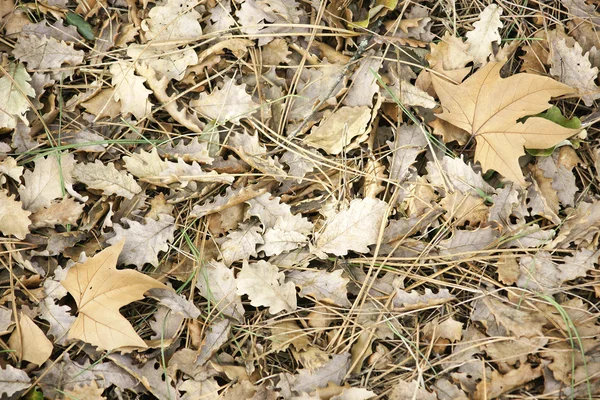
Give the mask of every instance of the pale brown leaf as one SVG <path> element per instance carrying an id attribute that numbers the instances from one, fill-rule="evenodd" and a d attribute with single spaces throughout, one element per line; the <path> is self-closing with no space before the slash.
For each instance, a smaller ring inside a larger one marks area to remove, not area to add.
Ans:
<path id="1" fill-rule="evenodd" d="M 120 308 L 134 301 L 142 299 L 144 293 L 153 288 L 166 288 L 165 285 L 148 276 L 133 270 L 117 270 L 116 267 L 119 256 L 124 247 L 125 241 L 121 239 L 116 245 L 109 247 L 82 263 L 71 267 L 65 280 L 60 282 L 73 297 L 78 307 L 77 319 L 69 331 L 69 339 L 78 339 L 91 344 L 103 350 L 111 350 L 123 347 L 133 347 L 146 348 L 147 346 L 127 320 L 119 312 Z"/>
<path id="2" fill-rule="evenodd" d="M 22 360 L 31 362 L 40 366 L 50 358 L 53 350 L 53 345 L 43 332 L 30 317 L 21 312 L 19 316 L 20 332 L 16 328 L 13 332 L 8 341 L 8 345 L 10 349 L 14 350 L 16 355 Z"/>
<path id="3" fill-rule="evenodd" d="M 255 263 L 250 264 L 244 259 L 242 268 L 237 277 L 237 292 L 240 296 L 246 294 L 250 299 L 250 304 L 254 306 L 263 306 L 268 308 L 270 314 L 276 314 L 284 310 L 291 312 L 296 309 L 296 293 L 294 284 L 290 282 L 284 283 L 285 278 L 283 272 L 279 272 L 278 267 L 262 260 Z"/>
<path id="4" fill-rule="evenodd" d="M 135 221 L 127 219 L 122 220 L 130 227 L 124 228 L 125 224 L 115 224 L 114 228 L 116 235 L 107 241 L 109 244 L 118 245 L 123 239 L 125 244 L 122 252 L 119 257 L 119 263 L 128 265 L 131 264 L 136 265 L 140 270 L 147 263 L 157 266 L 159 264 L 158 257 L 158 253 L 169 249 L 168 243 L 173 241 L 175 229 L 175 220 L 172 216 L 165 214 L 160 214 L 158 221 L 150 218 L 145 218 L 145 225 Z"/>
<path id="5" fill-rule="evenodd" d="M 517 74 L 505 79 L 500 78 L 499 72 L 503 63 L 488 63 L 460 85 L 455 85 L 433 76 L 433 85 L 445 110 L 438 117 L 468 132 L 475 137 L 477 145 L 474 159 L 480 162 L 484 171 L 492 169 L 502 174 L 506 178 L 524 186 L 525 182 L 518 161 L 519 157 L 525 153 L 523 148 L 544 149 L 549 148 L 578 132 L 578 130 L 565 128 L 545 119 L 537 117 L 528 118 L 524 123 L 517 122 L 518 118 L 538 114 L 551 106 L 548 102 L 550 98 L 573 92 L 570 87 L 548 78 L 530 74 Z"/>

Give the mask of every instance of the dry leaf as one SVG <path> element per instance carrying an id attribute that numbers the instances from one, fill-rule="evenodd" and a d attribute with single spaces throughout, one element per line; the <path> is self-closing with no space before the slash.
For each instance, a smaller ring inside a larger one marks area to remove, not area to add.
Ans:
<path id="1" fill-rule="evenodd" d="M 68 69 L 60 68 L 65 64 L 71 66 L 75 66 L 79 65 L 83 62 L 84 52 L 80 50 L 75 50 L 72 44 L 68 45 L 64 42 L 43 36 L 27 35 L 29 36 L 20 36 L 16 46 L 13 51 L 13 55 L 21 61 L 26 63 L 29 70 L 50 70 L 55 69 L 59 71 L 53 74 L 59 76 L 72 74 Z"/>
<path id="2" fill-rule="evenodd" d="M 58 202 L 52 203 L 49 207 L 40 209 L 30 216 L 33 228 L 52 227 L 59 225 L 65 226 L 70 225 L 76 226 L 80 216 L 83 212 L 84 204 L 79 203 L 71 198 L 65 198 Z"/>
<path id="3" fill-rule="evenodd" d="M 551 47 L 551 64 L 550 73 L 556 77 L 562 82 L 578 90 L 579 94 L 587 106 L 591 106 L 596 99 L 600 98 L 600 89 L 595 82 L 598 76 L 598 68 L 592 66 L 589 57 L 589 53 L 582 54 L 583 50 L 577 42 L 573 42 L 573 47 L 567 45 L 567 40 L 559 37 L 556 35 L 552 38 Z"/>
<path id="4" fill-rule="evenodd" d="M 387 142 L 392 154 L 388 159 L 390 165 L 389 170 L 389 178 L 401 183 L 406 180 L 413 169 L 412 166 L 415 162 L 418 155 L 426 149 L 427 141 L 425 134 L 417 124 L 409 125 L 404 124 L 399 126 L 396 132 L 394 142 Z"/>
<path id="5" fill-rule="evenodd" d="M 240 260 L 246 260 L 251 256 L 257 256 L 256 249 L 257 244 L 261 244 L 265 242 L 260 233 L 261 229 L 256 223 L 241 223 L 239 229 L 227 235 L 227 239 L 221 246 L 221 253 L 222 259 L 225 265 L 229 266 L 233 263 Z"/>
<path id="6" fill-rule="evenodd" d="M 472 25 L 476 28 L 466 34 L 467 39 L 466 43 L 470 45 L 468 51 L 473 58 L 475 66 L 479 66 L 486 63 L 488 58 L 493 52 L 493 42 L 500 44 L 501 37 L 498 30 L 504 25 L 500 20 L 500 16 L 503 10 L 496 4 L 490 4 L 482 11 L 477 22 Z"/>
<path id="7" fill-rule="evenodd" d="M 140 269 L 147 263 L 157 266 L 159 263 L 157 254 L 161 251 L 167 251 L 169 247 L 168 243 L 172 242 L 174 238 L 175 226 L 175 220 L 172 216 L 165 214 L 160 214 L 158 221 L 150 218 L 145 218 L 145 225 L 135 221 L 127 219 L 122 220 L 130 226 L 124 229 L 123 224 L 115 224 L 114 228 L 116 235 L 107 241 L 109 244 L 118 245 L 124 238 L 125 242 L 123 250 L 119 257 L 119 263 L 127 265 L 134 264 Z"/>
<path id="8" fill-rule="evenodd" d="M 488 63 L 460 85 L 454 85 L 433 76 L 434 87 L 444 108 L 444 112 L 438 117 L 468 132 L 475 137 L 477 144 L 475 155 L 475 160 L 480 162 L 484 171 L 492 169 L 502 174 L 505 178 L 525 186 L 524 178 L 517 159 L 525 153 L 523 148 L 542 149 L 550 148 L 578 132 L 578 130 L 565 128 L 546 119 L 537 117 L 530 117 L 523 123 L 517 122 L 518 118 L 538 114 L 551 106 L 548 102 L 550 98 L 573 92 L 571 88 L 548 78 L 530 74 L 518 74 L 502 80 L 499 74 L 502 63 Z"/>
<path id="9" fill-rule="evenodd" d="M 161 47 L 142 45 L 130 45 L 127 50 L 127 55 L 136 61 L 136 63 L 143 63 L 157 74 L 157 79 L 161 80 L 163 76 L 169 80 L 174 79 L 179 81 L 183 78 L 187 68 L 198 63 L 198 57 L 196 53 L 192 48 L 186 47 L 182 49 L 178 49 L 172 46 L 161 46 Z M 154 9 L 149 12 L 152 13 Z"/>
<path id="10" fill-rule="evenodd" d="M 202 31 L 199 21 L 203 16 L 193 8 L 198 4 L 193 0 L 166 0 L 150 10 L 148 14 L 148 18 L 142 21 L 142 28 L 147 39 L 157 42 L 195 40 L 202 35 Z"/>
<path id="11" fill-rule="evenodd" d="M 25 116 L 30 107 L 27 97 L 35 97 L 35 92 L 30 84 L 31 78 L 22 64 L 13 63 L 9 65 L 7 75 L 0 77 L 0 93 L 4 93 L 0 98 L 0 110 L 3 110 L 0 114 L 0 129 L 4 128 L 13 129 L 17 126 L 17 118 L 27 124 L 28 122 Z"/>
<path id="12" fill-rule="evenodd" d="M 259 134 L 251 135 L 245 131 L 230 135 L 228 143 L 237 154 L 247 163 L 254 168 L 279 180 L 283 180 L 287 175 L 278 161 L 269 155 L 267 149 L 259 140 Z"/>
<path id="13" fill-rule="evenodd" d="M 415 380 L 416 381 L 407 382 L 400 379 L 398 383 L 394 387 L 391 392 L 389 396 L 389 400 L 409 400 L 413 399 L 426 400 L 436 400 L 436 394 L 430 393 L 424 389 L 419 387 L 419 383 Z"/>
<path id="14" fill-rule="evenodd" d="M 201 296 L 208 300 L 221 313 L 242 322 L 244 313 L 244 309 L 242 305 L 240 296 L 236 294 L 237 287 L 233 272 L 233 270 L 227 267 L 222 262 L 212 261 L 200 268 L 198 278 L 196 284 Z"/>
<path id="15" fill-rule="evenodd" d="M 305 138 L 305 143 L 311 146 L 325 150 L 328 154 L 338 154 L 342 152 L 346 146 L 350 144 L 355 137 L 363 135 L 366 131 L 371 117 L 371 110 L 368 106 L 356 107 L 350 107 L 344 106 L 325 117 L 318 127 L 314 128 L 310 134 Z"/>
<path id="16" fill-rule="evenodd" d="M 284 283 L 285 276 L 276 266 L 262 260 L 255 263 L 250 264 L 244 259 L 242 268 L 237 277 L 237 292 L 240 296 L 246 294 L 250 299 L 250 304 L 256 307 L 260 306 L 269 307 L 269 314 L 276 314 L 284 310 L 291 312 L 296 309 L 296 292 L 294 284 L 290 282 Z"/>
<path id="17" fill-rule="evenodd" d="M 317 254 L 330 253 L 338 256 L 345 255 L 350 251 L 353 251 L 365 253 L 370 252 L 368 246 L 376 243 L 386 214 L 387 204 L 379 199 L 366 198 L 364 199 L 354 199 L 350 204 L 349 208 L 334 215 L 326 221 L 324 229 L 322 231 L 315 234 L 315 242 L 312 251 Z"/>
<path id="18" fill-rule="evenodd" d="M 110 72 L 112 76 L 112 83 L 114 90 L 114 99 L 121 103 L 121 110 L 124 115 L 131 114 L 138 120 L 143 118 L 151 111 L 152 104 L 147 97 L 153 92 L 149 90 L 144 86 L 145 78 L 135 75 L 133 63 L 122 61 L 114 63 L 110 65 Z"/>
<path id="19" fill-rule="evenodd" d="M 14 199 L 15 196 L 8 196 L 7 192 L 3 190 L 0 190 L 0 232 L 7 236 L 13 235 L 19 239 L 24 239 L 29 232 L 28 226 L 32 223 L 29 218 L 31 212 L 23 210 L 22 203 Z"/>
<path id="20" fill-rule="evenodd" d="M 9 364 L 7 364 L 4 369 L 0 368 L 0 395 L 5 395 L 9 397 L 19 391 L 29 388 L 31 384 L 31 380 L 25 371 L 13 367 Z"/>
<path id="21" fill-rule="evenodd" d="M 120 308 L 134 301 L 142 299 L 144 293 L 153 288 L 167 289 L 165 285 L 148 276 L 133 270 L 117 270 L 115 266 L 126 241 L 122 240 L 116 245 L 109 247 L 82 263 L 74 266 L 69 270 L 66 279 L 60 282 L 74 298 L 78 308 L 77 319 L 69 331 L 68 339 L 79 339 L 98 347 L 99 350 L 112 350 L 124 347 L 133 347 L 146 348 L 147 346 L 127 320 L 119 312 Z"/>
<path id="22" fill-rule="evenodd" d="M 135 181 L 133 177 L 124 171 L 120 171 L 116 169 L 113 163 L 105 164 L 97 159 L 94 163 L 84 164 L 79 163 L 75 165 L 73 172 L 74 178 L 83 183 L 92 189 L 102 190 L 103 194 L 109 196 L 115 194 L 130 199 L 136 194 L 140 193 L 142 189 Z"/>
<path id="23" fill-rule="evenodd" d="M 241 118 L 249 118 L 252 114 L 260 109 L 261 105 L 253 101 L 252 96 L 246 93 L 246 84 L 236 85 L 233 79 L 226 77 L 222 88 L 216 88 L 211 94 L 202 93 L 197 100 L 193 100 L 190 104 L 193 108 L 201 114 L 210 119 L 215 120 L 220 123 L 231 122 L 238 125 Z"/>
<path id="24" fill-rule="evenodd" d="M 74 158 L 72 154 L 58 154 L 54 155 L 50 155 L 45 158 L 39 158 L 35 160 L 35 166 L 33 171 L 29 170 L 24 173 L 24 185 L 19 187 L 20 198 L 24 208 L 32 212 L 35 212 L 45 207 L 49 207 L 54 199 L 64 197 L 63 188 L 72 195 L 76 194 L 72 187 L 73 180 L 72 173 L 75 163 Z"/>
<path id="25" fill-rule="evenodd" d="M 324 270 L 312 271 L 294 270 L 287 274 L 287 280 L 293 282 L 296 286 L 300 287 L 299 297 L 304 297 L 308 296 L 319 302 L 323 301 L 332 303 L 341 306 L 350 306 L 351 304 L 347 298 L 347 286 L 349 279 L 342 277 L 343 270 L 340 269 L 332 272 L 322 271 Z"/>
<path id="26" fill-rule="evenodd" d="M 43 332 L 29 316 L 21 312 L 19 316 L 20 330 L 15 329 L 7 342 L 10 349 L 14 350 L 16 355 L 22 360 L 31 362 L 40 366 L 50 358 L 53 350 L 53 345 Z"/>

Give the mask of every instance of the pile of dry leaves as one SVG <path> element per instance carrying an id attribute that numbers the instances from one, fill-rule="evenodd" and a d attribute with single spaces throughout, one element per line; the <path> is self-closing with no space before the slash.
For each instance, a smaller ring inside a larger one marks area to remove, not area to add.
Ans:
<path id="1" fill-rule="evenodd" d="M 387 399 L 597 398 L 600 394 L 600 276 L 598 270 L 600 227 L 600 150 L 596 128 L 600 53 L 600 13 L 584 0 L 534 2 L 279 0 L 4 0 L 0 2 L 0 391 L 1 399 L 319 399 L 336 400 Z"/>

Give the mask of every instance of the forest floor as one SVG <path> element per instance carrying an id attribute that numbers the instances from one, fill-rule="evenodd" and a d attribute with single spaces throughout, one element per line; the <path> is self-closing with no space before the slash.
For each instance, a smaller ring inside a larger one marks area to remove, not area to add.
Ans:
<path id="1" fill-rule="evenodd" d="M 2 0 L 0 8 L 0 399 L 302 399 L 351 400 L 374 399 L 600 399 L 600 250 L 600 176 L 599 113 L 600 21 L 596 0 L 521 1 L 175 0 Z"/>

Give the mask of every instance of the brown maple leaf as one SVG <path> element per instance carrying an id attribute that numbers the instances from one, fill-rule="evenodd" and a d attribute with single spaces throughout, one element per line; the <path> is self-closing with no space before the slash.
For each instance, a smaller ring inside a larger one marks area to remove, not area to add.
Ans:
<path id="1" fill-rule="evenodd" d="M 531 74 L 519 73 L 503 80 L 499 73 L 503 63 L 488 63 L 461 84 L 455 85 L 433 75 L 433 84 L 444 110 L 438 117 L 466 131 L 476 138 L 475 160 L 480 162 L 484 171 L 492 169 L 500 173 L 507 179 L 525 185 L 524 177 L 518 162 L 519 157 L 525 154 L 524 148 L 537 149 L 545 149 L 550 148 L 578 132 L 578 130 L 565 128 L 549 120 L 538 117 L 531 117 L 522 123 L 516 121 L 521 118 L 537 114 L 549 108 L 548 102 L 551 98 L 575 92 L 572 88 L 549 78 Z"/>

